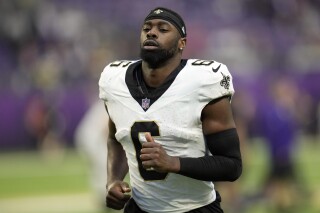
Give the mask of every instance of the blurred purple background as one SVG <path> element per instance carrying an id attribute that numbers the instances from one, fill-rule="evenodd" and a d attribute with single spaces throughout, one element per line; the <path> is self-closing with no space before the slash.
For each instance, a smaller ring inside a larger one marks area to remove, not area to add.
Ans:
<path id="1" fill-rule="evenodd" d="M 320 2 L 316 0 L 263 0 L 259 1 L 249 0 L 240 1 L 232 0 L 204 0 L 174 1 L 170 0 L 154 1 L 68 0 L 5 0 L 0 2 L 0 150 L 33 149 L 39 147 L 39 142 L 48 139 L 60 141 L 65 146 L 74 146 L 74 131 L 88 107 L 98 98 L 98 80 L 103 67 L 108 63 L 117 59 L 137 59 L 139 54 L 139 35 L 142 22 L 147 13 L 156 6 L 165 6 L 175 10 L 181 14 L 187 24 L 188 42 L 184 54 L 184 58 L 212 59 L 226 64 L 234 77 L 234 85 L 239 98 L 233 102 L 236 115 L 248 119 L 249 135 L 262 135 L 263 129 L 260 120 L 270 102 L 269 92 L 278 78 L 293 81 L 295 88 L 286 92 L 298 91 L 297 97 L 299 105 L 299 128 L 301 133 L 315 136 L 319 135 L 320 67 Z M 245 112 L 250 107 L 254 108 L 253 112 Z M 242 107 L 237 106 L 240 102 Z"/>

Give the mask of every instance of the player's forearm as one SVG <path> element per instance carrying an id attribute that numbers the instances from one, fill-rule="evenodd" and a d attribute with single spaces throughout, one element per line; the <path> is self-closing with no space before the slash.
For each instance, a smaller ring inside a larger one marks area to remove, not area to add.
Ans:
<path id="1" fill-rule="evenodd" d="M 196 179 L 200 180 L 209 181 L 234 181 L 239 178 L 241 174 L 242 166 L 241 159 L 237 159 L 228 157 L 220 156 L 205 156 L 207 157 L 193 158 L 180 158 L 180 169 L 179 174 Z"/>
<path id="2" fill-rule="evenodd" d="M 210 135 L 206 139 L 211 141 L 208 141 L 208 147 L 212 154 L 212 156 L 207 156 L 196 158 L 180 158 L 180 169 L 178 173 L 185 176 L 201 180 L 208 181 L 234 181 L 239 178 L 242 172 L 242 163 L 238 137 L 237 133 L 235 129 L 230 129 L 217 134 Z"/>
<path id="3" fill-rule="evenodd" d="M 107 182 L 108 185 L 118 180 L 123 180 L 128 172 L 128 166 L 126 156 L 124 151 L 120 143 L 114 140 L 110 139 L 109 138 L 108 145 L 108 153 L 107 164 L 108 178 Z"/>

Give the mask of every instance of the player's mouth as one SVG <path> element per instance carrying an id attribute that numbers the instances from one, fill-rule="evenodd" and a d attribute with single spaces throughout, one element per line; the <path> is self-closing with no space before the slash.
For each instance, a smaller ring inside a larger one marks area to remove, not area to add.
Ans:
<path id="1" fill-rule="evenodd" d="M 143 45 L 144 49 L 155 49 L 159 48 L 159 44 L 154 40 L 149 39 L 145 41 L 144 41 Z"/>

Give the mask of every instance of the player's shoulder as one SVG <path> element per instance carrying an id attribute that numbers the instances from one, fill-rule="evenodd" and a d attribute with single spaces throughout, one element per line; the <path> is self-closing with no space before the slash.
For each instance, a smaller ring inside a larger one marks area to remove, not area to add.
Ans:
<path id="1" fill-rule="evenodd" d="M 137 60 L 118 60 L 111 62 L 105 66 L 101 74 L 101 78 L 106 78 L 108 77 L 120 75 L 121 73 L 125 73 L 126 71 L 130 66 L 131 65 L 139 61 Z"/>
<path id="2" fill-rule="evenodd" d="M 105 70 L 110 70 L 108 69 L 117 70 L 125 70 L 132 64 L 140 60 L 117 60 L 112 62 L 111 62 L 108 64 L 107 65 L 104 69 Z"/>
<path id="3" fill-rule="evenodd" d="M 214 60 L 192 59 L 188 59 L 188 64 L 187 62 L 188 70 L 190 75 L 196 76 L 192 78 L 199 82 L 199 88 L 203 94 L 208 94 L 213 99 L 221 96 L 221 94 L 226 95 L 232 95 L 234 91 L 232 80 L 232 76 L 229 71 L 226 65 L 220 62 Z"/>
<path id="4" fill-rule="evenodd" d="M 228 70 L 227 66 L 224 64 L 215 60 L 201 59 L 188 59 L 187 65 L 188 69 L 191 69 L 197 71 L 209 71 L 214 73 L 218 73 L 218 71 L 221 71 Z"/>

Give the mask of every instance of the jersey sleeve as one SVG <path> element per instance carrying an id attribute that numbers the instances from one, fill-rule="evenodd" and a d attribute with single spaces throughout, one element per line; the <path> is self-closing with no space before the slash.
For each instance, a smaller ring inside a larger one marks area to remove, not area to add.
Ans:
<path id="1" fill-rule="evenodd" d="M 108 76 L 109 72 L 108 74 L 110 67 L 111 62 L 110 64 L 107 65 L 103 70 L 100 76 L 99 83 L 98 82 L 99 88 L 99 98 L 102 100 L 106 101 L 107 96 L 107 92 L 105 92 L 109 90 L 107 90 L 108 84 L 108 82 L 107 84 L 109 78 L 111 77 Z"/>
<path id="2" fill-rule="evenodd" d="M 130 65 L 137 61 L 125 60 L 119 60 L 110 63 L 106 66 L 101 74 L 99 81 L 99 98 L 105 101 L 107 101 L 107 93 L 110 93 L 113 89 L 114 91 L 114 87 L 117 87 L 115 79 L 116 80 L 117 79 L 125 73 L 129 66 Z"/>
<path id="3" fill-rule="evenodd" d="M 199 92 L 199 96 L 201 100 L 202 101 L 207 102 L 207 103 L 215 99 L 226 96 L 230 96 L 230 101 L 232 97 L 235 91 L 234 91 L 232 75 L 230 73 L 226 65 L 218 63 L 213 63 L 216 64 L 220 64 L 218 65 L 213 65 L 209 68 L 211 69 L 206 69 L 206 75 L 203 81 L 203 83 Z"/>

